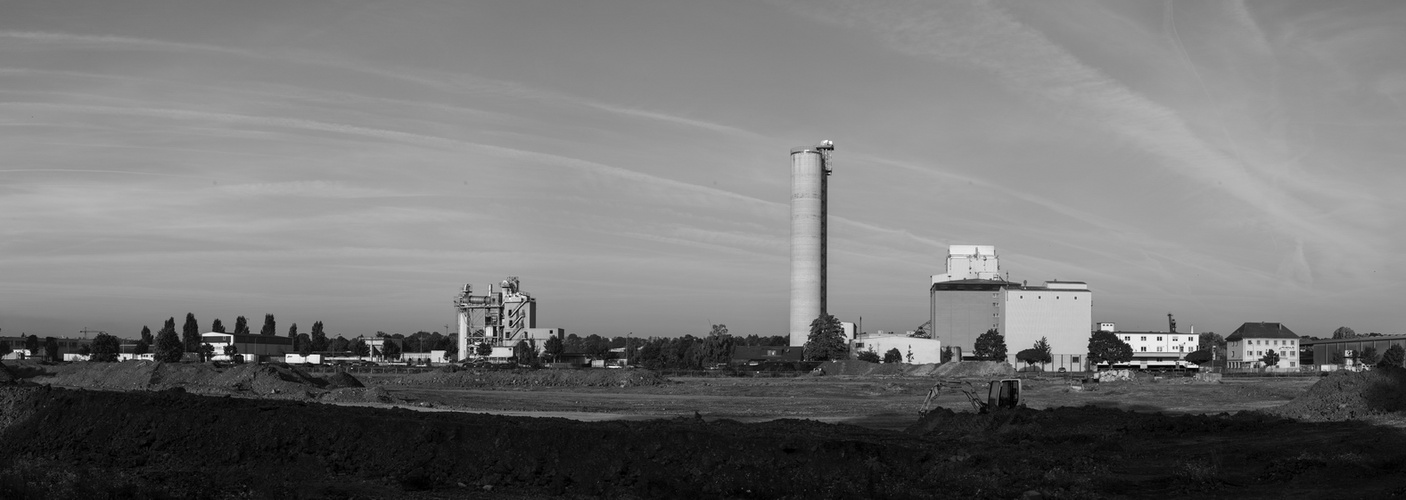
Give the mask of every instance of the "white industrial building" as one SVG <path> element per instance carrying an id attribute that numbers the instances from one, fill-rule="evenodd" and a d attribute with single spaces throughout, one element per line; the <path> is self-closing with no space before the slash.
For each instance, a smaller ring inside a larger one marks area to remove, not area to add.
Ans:
<path id="1" fill-rule="evenodd" d="M 865 333 L 857 334 L 850 345 L 852 354 L 868 351 L 872 351 L 882 357 L 892 349 L 897 349 L 903 357 L 903 362 L 915 364 L 940 363 L 941 359 L 942 344 L 940 340 L 913 337 L 897 332 L 880 332 L 875 334 Z"/>
<path id="2" fill-rule="evenodd" d="M 214 352 L 214 359 L 222 360 L 228 359 L 224 354 L 224 347 L 233 344 L 237 350 L 237 354 L 243 355 L 246 362 L 255 362 L 271 359 L 282 360 L 285 354 L 292 351 L 293 339 L 280 335 L 239 334 L 220 332 L 207 332 L 201 334 L 201 343 L 212 345 Z"/>
<path id="3" fill-rule="evenodd" d="M 1001 274 L 994 245 L 950 245 L 945 273 L 932 276 L 930 292 L 930 326 L 933 338 L 954 349 L 954 354 L 971 359 L 976 338 L 993 327 L 1004 336 L 1008 361 L 1015 365 L 1015 353 L 1031 347 L 1043 337 L 1050 344 L 1053 361 L 1043 368 L 1054 369 L 1082 370 L 1087 358 L 1087 348 L 1092 320 L 1092 293 L 1087 284 L 1079 281 L 1050 280 L 1039 287 L 1010 281 Z"/>
<path id="4" fill-rule="evenodd" d="M 1098 324 L 1098 330 L 1112 333 L 1118 338 L 1131 347 L 1133 357 L 1128 363 L 1119 365 L 1147 370 L 1187 368 L 1197 368 L 1196 364 L 1185 362 L 1184 357 L 1197 349 L 1199 342 L 1198 337 L 1193 328 L 1191 332 L 1177 332 L 1173 320 L 1169 331 L 1118 331 L 1114 323 L 1102 322 Z"/>

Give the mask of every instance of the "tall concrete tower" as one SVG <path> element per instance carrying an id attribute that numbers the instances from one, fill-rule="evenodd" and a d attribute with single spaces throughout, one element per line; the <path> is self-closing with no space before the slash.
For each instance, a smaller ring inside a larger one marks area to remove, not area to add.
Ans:
<path id="1" fill-rule="evenodd" d="M 808 338 L 811 324 L 817 317 L 826 314 L 827 233 L 827 213 L 828 207 L 827 178 L 830 174 L 830 155 L 834 148 L 832 141 L 826 140 L 815 146 L 794 148 L 791 152 L 791 285 L 790 308 L 790 346 L 803 346 Z"/>

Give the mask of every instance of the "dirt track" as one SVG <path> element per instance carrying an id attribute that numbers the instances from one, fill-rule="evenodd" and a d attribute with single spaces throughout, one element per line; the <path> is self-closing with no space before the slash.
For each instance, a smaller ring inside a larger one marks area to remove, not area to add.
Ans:
<path id="1" fill-rule="evenodd" d="M 585 410 L 602 409 L 627 401 L 683 401 L 686 418 L 592 422 L 558 419 L 336 406 L 299 401 L 259 399 L 256 390 L 209 398 L 174 390 L 150 392 L 82 391 L 9 385 L 0 392 L 0 490 L 6 498 L 61 498 L 115 496 L 242 498 L 534 498 L 566 496 L 628 498 L 1015 498 L 1032 491 L 1046 498 L 1134 498 L 1180 496 L 1204 498 L 1377 497 L 1406 494 L 1399 478 L 1406 466 L 1406 438 L 1398 428 L 1355 422 L 1302 423 L 1264 414 L 1177 416 L 1077 405 L 1101 401 L 1149 405 L 1192 399 L 1282 401 L 1303 395 L 1283 409 L 1313 407 L 1306 398 L 1323 398 L 1328 386 L 1357 388 L 1357 412 L 1382 416 L 1400 415 L 1378 396 L 1401 380 L 1402 373 L 1336 375 L 1304 391 L 1313 378 L 1207 385 L 1112 384 L 1076 391 L 1051 380 L 1031 390 L 1032 402 L 1075 402 L 1076 406 L 979 414 L 939 410 L 919 421 L 911 410 L 926 391 L 924 379 L 842 377 L 785 380 L 711 379 L 634 387 L 474 391 L 457 397 L 474 404 L 513 401 L 571 411 L 560 402 L 564 394 L 598 395 Z M 840 409 L 818 417 L 886 420 L 861 427 L 796 420 L 742 423 L 715 416 L 750 406 L 776 407 L 771 414 L 801 411 L 828 401 Z M 400 396 L 427 392 L 366 381 Z M 702 402 L 713 418 L 694 418 L 687 408 Z M 964 401 L 947 395 L 944 406 L 962 408 Z M 885 403 L 905 410 L 886 413 Z"/>

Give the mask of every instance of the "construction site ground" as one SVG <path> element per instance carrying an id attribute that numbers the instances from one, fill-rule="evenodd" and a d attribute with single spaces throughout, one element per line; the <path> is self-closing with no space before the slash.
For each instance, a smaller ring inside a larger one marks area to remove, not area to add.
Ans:
<path id="1" fill-rule="evenodd" d="M 707 419 L 729 419 L 748 422 L 785 418 L 798 418 L 892 430 L 903 430 L 915 421 L 934 380 L 926 377 L 812 376 L 764 378 L 671 377 L 668 384 L 630 387 L 563 387 L 476 389 L 402 384 L 398 375 L 361 377 L 366 384 L 385 388 L 388 393 L 413 406 L 516 415 L 540 415 L 592 420 L 668 418 L 698 414 Z M 1266 408 L 1285 404 L 1318 380 L 1315 377 L 1289 377 L 1225 378 L 1219 384 L 1183 383 L 1185 377 L 1169 378 L 1154 382 L 1081 383 L 1077 380 L 1053 376 L 1023 378 L 1025 406 L 1036 409 L 1087 405 L 1145 412 L 1212 414 Z M 959 411 L 972 411 L 972 405 L 960 391 L 949 388 L 941 392 L 934 405 Z"/>
<path id="2" fill-rule="evenodd" d="M 437 371 L 415 374 L 311 374 L 282 365 L 225 366 L 131 362 L 0 365 L 0 498 L 13 498 L 890 498 L 1380 498 L 1406 496 L 1406 432 L 1406 370 L 1394 369 L 1316 377 L 1164 378 L 1140 377 L 1098 384 L 1055 375 L 1024 378 L 1026 407 L 978 414 L 957 390 L 942 391 L 935 411 L 917 413 L 937 375 L 964 375 L 977 384 L 1010 374 L 978 365 L 904 368 L 855 363 L 826 366 L 822 374 L 772 378 L 668 377 L 645 370 Z"/>

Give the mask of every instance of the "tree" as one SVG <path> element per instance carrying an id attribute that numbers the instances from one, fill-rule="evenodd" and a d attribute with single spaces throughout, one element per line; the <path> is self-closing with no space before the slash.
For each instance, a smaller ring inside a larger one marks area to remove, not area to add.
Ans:
<path id="1" fill-rule="evenodd" d="M 538 365 L 537 360 L 538 359 L 535 342 L 534 340 L 520 340 L 515 347 L 514 352 L 518 364 L 536 367 Z"/>
<path id="2" fill-rule="evenodd" d="M 92 348 L 91 348 L 90 344 L 83 344 L 79 346 L 78 354 L 82 356 L 91 356 L 92 352 Z"/>
<path id="3" fill-rule="evenodd" d="M 1198 343 L 1197 350 L 1206 350 L 1211 353 L 1212 359 L 1226 359 L 1226 340 L 1220 335 L 1213 332 L 1204 332 L 1198 335 Z"/>
<path id="4" fill-rule="evenodd" d="M 144 340 L 139 340 L 134 347 L 133 354 L 140 355 L 149 353 L 151 348 L 151 343 Z"/>
<path id="5" fill-rule="evenodd" d="M 1034 348 L 1029 348 L 1019 351 L 1015 356 L 1017 361 L 1025 363 L 1029 366 L 1037 364 L 1041 364 L 1048 361 L 1044 361 L 1040 351 Z"/>
<path id="6" fill-rule="evenodd" d="M 144 326 L 140 334 L 139 342 L 145 342 L 149 346 L 154 344 L 154 338 L 149 327 Z"/>
<path id="7" fill-rule="evenodd" d="M 895 348 L 892 348 L 884 354 L 883 359 L 883 363 L 901 363 L 903 359 L 903 356 L 899 349 Z"/>
<path id="8" fill-rule="evenodd" d="M 944 347 L 942 348 L 940 361 L 943 363 L 950 362 L 955 354 L 950 346 L 948 347 Z"/>
<path id="9" fill-rule="evenodd" d="M 247 319 L 243 316 L 238 316 L 236 320 L 234 332 L 233 333 L 237 335 L 246 335 L 250 334 L 250 330 L 247 323 Z"/>
<path id="10" fill-rule="evenodd" d="M 1048 342 L 1046 337 L 1042 336 L 1040 340 L 1034 343 L 1033 348 L 1040 353 L 1039 363 L 1049 363 L 1053 361 L 1052 354 L 1052 349 Z"/>
<path id="11" fill-rule="evenodd" d="M 39 349 L 39 340 L 37 335 L 29 335 L 25 340 L 25 347 L 28 351 L 30 356 L 36 355 Z"/>
<path id="12" fill-rule="evenodd" d="M 1399 368 L 1403 366 L 1403 362 L 1406 361 L 1406 350 L 1399 344 L 1394 344 L 1384 352 L 1377 366 L 1382 368 L 1391 367 Z"/>
<path id="13" fill-rule="evenodd" d="M 1275 367 L 1279 362 L 1280 358 L 1276 350 L 1267 350 L 1260 360 L 1264 365 L 1266 367 Z"/>
<path id="14" fill-rule="evenodd" d="M 231 359 L 233 359 L 235 355 L 239 354 L 239 352 L 236 344 L 232 343 L 228 343 L 223 348 L 223 354 Z"/>
<path id="15" fill-rule="evenodd" d="M 121 349 L 121 342 L 117 337 L 104 333 L 100 333 L 93 338 L 91 345 L 91 352 L 90 360 L 98 362 L 116 362 Z"/>
<path id="16" fill-rule="evenodd" d="M 1111 367 L 1116 364 L 1131 361 L 1133 355 L 1131 346 L 1121 340 L 1113 332 L 1105 331 L 1096 331 L 1091 334 L 1088 346 L 1089 360 L 1092 364 L 1107 363 Z"/>
<path id="17" fill-rule="evenodd" d="M 402 350 L 400 344 L 397 342 L 393 342 L 388 339 L 383 343 L 383 356 L 387 359 L 399 359 Z"/>
<path id="18" fill-rule="evenodd" d="M 1374 347 L 1367 347 L 1362 349 L 1358 357 L 1359 362 L 1365 365 L 1374 365 L 1378 360 L 1378 353 Z"/>
<path id="19" fill-rule="evenodd" d="M 220 319 L 217 318 L 212 321 L 211 330 L 213 332 L 222 333 L 226 333 L 225 327 Z"/>
<path id="20" fill-rule="evenodd" d="M 312 327 L 311 334 L 312 348 L 316 351 L 325 351 L 329 350 L 329 341 L 324 329 L 323 323 L 320 321 L 316 321 Z"/>
<path id="21" fill-rule="evenodd" d="M 364 357 L 369 355 L 370 348 L 364 339 L 358 338 L 351 344 L 351 350 L 353 354 L 359 357 Z"/>
<path id="22" fill-rule="evenodd" d="M 1349 339 L 1359 337 L 1351 327 L 1341 326 L 1334 330 L 1332 335 L 1332 339 Z"/>
<path id="23" fill-rule="evenodd" d="M 59 346 L 56 338 L 52 337 L 46 337 L 44 349 L 49 360 L 56 362 L 62 361 L 62 356 L 60 352 Z"/>
<path id="24" fill-rule="evenodd" d="M 727 333 L 727 329 L 725 325 L 719 324 L 713 326 L 709 336 L 704 340 L 703 347 L 703 358 L 702 362 L 706 365 L 713 365 L 726 363 L 730 360 L 733 349 L 736 342 L 735 338 Z"/>
<path id="25" fill-rule="evenodd" d="M 857 360 L 864 361 L 874 363 L 882 362 L 880 356 L 874 351 L 871 349 L 859 353 L 857 356 Z"/>
<path id="26" fill-rule="evenodd" d="M 1212 353 L 1211 349 L 1201 349 L 1187 354 L 1184 359 L 1185 361 L 1199 365 L 1208 363 L 1212 361 Z"/>
<path id="27" fill-rule="evenodd" d="M 995 328 L 989 329 L 975 340 L 973 352 L 975 356 L 979 359 L 991 361 L 1006 361 L 1007 357 L 1007 349 L 1003 336 Z"/>
<path id="28" fill-rule="evenodd" d="M 327 350 L 334 352 L 344 352 L 350 350 L 350 342 L 342 336 L 338 336 L 338 337 L 330 341 Z"/>
<path id="29" fill-rule="evenodd" d="M 156 345 L 155 360 L 165 362 L 180 362 L 184 350 L 184 345 L 176 334 L 174 318 L 169 318 L 156 336 Z"/>
<path id="30" fill-rule="evenodd" d="M 261 335 L 271 336 L 276 335 L 276 324 L 274 315 L 270 314 L 266 314 L 263 326 L 261 330 Z"/>
<path id="31" fill-rule="evenodd" d="M 182 339 L 186 352 L 199 352 L 200 349 L 201 339 L 199 328 L 193 313 L 188 313 L 182 328 Z"/>
<path id="32" fill-rule="evenodd" d="M 13 352 L 15 352 L 11 346 L 9 341 L 0 340 L 0 358 L 7 356 Z"/>
<path id="33" fill-rule="evenodd" d="M 487 342 L 481 342 L 476 346 L 475 353 L 479 356 L 487 357 L 491 355 L 493 351 L 492 345 Z"/>
<path id="34" fill-rule="evenodd" d="M 299 336 L 296 323 L 291 324 L 287 334 L 293 345 L 293 349 L 296 351 L 300 350 Z"/>
<path id="35" fill-rule="evenodd" d="M 564 345 L 561 339 L 557 336 L 553 335 L 548 338 L 544 343 L 544 356 L 551 362 L 556 362 L 564 351 Z"/>
<path id="36" fill-rule="evenodd" d="M 847 358 L 848 348 L 844 339 L 842 327 L 838 319 L 832 315 L 826 314 L 818 317 L 812 321 L 808 338 L 803 349 L 805 359 L 815 361 L 843 360 Z"/>
<path id="37" fill-rule="evenodd" d="M 208 343 L 204 343 L 199 347 L 199 351 L 201 362 L 205 362 L 209 361 L 213 358 L 214 354 L 214 346 Z"/>
<path id="38" fill-rule="evenodd" d="M 308 334 L 298 334 L 295 339 L 296 349 L 299 354 L 305 357 L 310 355 L 313 351 L 313 344 Z"/>

